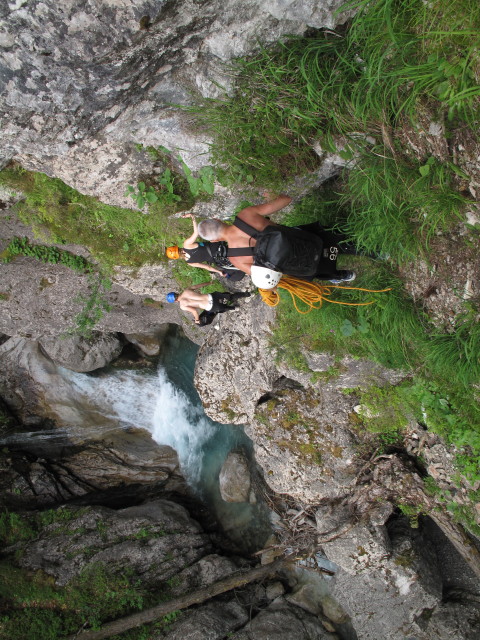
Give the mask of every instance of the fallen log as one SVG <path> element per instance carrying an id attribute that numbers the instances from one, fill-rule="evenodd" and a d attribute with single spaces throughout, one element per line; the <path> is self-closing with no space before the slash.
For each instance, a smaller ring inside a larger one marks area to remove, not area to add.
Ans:
<path id="1" fill-rule="evenodd" d="M 292 561 L 292 559 L 282 558 L 267 565 L 256 567 L 247 571 L 239 571 L 223 579 L 205 587 L 142 611 L 106 624 L 99 630 L 81 630 L 73 635 L 69 636 L 68 640 L 101 640 L 142 625 L 151 623 L 174 611 L 184 609 L 194 604 L 198 604 L 223 593 L 250 583 L 261 580 L 275 573 Z"/>

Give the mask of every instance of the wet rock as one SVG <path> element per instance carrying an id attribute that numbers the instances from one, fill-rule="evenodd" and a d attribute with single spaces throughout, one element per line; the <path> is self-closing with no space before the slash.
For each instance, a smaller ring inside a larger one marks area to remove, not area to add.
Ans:
<path id="1" fill-rule="evenodd" d="M 242 453 L 236 452 L 231 452 L 228 455 L 221 469 L 219 477 L 220 491 L 223 500 L 227 502 L 248 502 L 250 493 L 251 482 L 248 462 L 246 458 Z"/>
<path id="2" fill-rule="evenodd" d="M 139 333 L 125 334 L 125 338 L 131 343 L 135 345 L 142 354 L 151 357 L 159 355 L 161 350 L 161 345 L 168 331 L 168 325 L 163 325 L 158 331 L 150 333 L 142 334 Z"/>
<path id="3" fill-rule="evenodd" d="M 281 596 L 285 594 L 285 589 L 283 585 L 279 580 L 275 582 L 271 583 L 267 586 L 266 591 L 266 596 L 268 600 L 272 601 Z"/>
<path id="4" fill-rule="evenodd" d="M 213 553 L 204 557 L 193 565 L 185 568 L 177 576 L 175 582 L 171 589 L 172 595 L 181 595 L 186 592 L 203 587 L 204 585 L 213 583 L 226 577 L 238 569 L 232 559 Z"/>
<path id="5" fill-rule="evenodd" d="M 476 640 L 478 637 L 478 631 L 480 627 L 480 600 L 473 598 L 467 591 L 456 595 L 457 600 L 444 602 L 433 611 L 426 610 L 423 618 L 418 619 L 417 623 L 424 628 L 429 638 L 434 638 L 437 640 Z"/>
<path id="6" fill-rule="evenodd" d="M 232 637 L 232 633 L 247 623 L 249 619 L 249 613 L 246 607 L 234 601 L 224 603 L 220 602 L 212 602 L 184 614 L 178 622 L 174 624 L 172 630 L 161 636 L 166 640 L 217 640 L 221 640 L 226 637 Z"/>
<path id="7" fill-rule="evenodd" d="M 286 602 L 283 598 L 279 598 L 262 611 L 241 631 L 231 636 L 232 640 L 290 640 L 294 638 L 300 640 L 334 640 L 337 636 L 326 631 L 319 621 L 317 617 Z"/>
<path id="8" fill-rule="evenodd" d="M 58 504 L 81 498 L 95 500 L 102 496 L 104 502 L 120 503 L 152 493 L 174 491 L 180 494 L 187 493 L 186 483 L 180 472 L 177 455 L 170 447 L 156 444 L 147 432 L 139 431 L 135 433 L 118 432 L 110 435 L 106 442 L 91 443 L 81 447 L 62 448 L 68 444 L 66 440 L 60 445 L 54 439 L 52 445 L 44 444 L 45 454 L 37 451 L 43 446 L 30 437 L 31 442 L 24 441 L 24 452 L 17 450 L 0 455 L 0 487 L 3 504 L 10 508 L 32 509 L 36 507 L 52 507 Z"/>
<path id="9" fill-rule="evenodd" d="M 322 607 L 319 598 L 318 591 L 313 584 L 306 583 L 299 586 L 291 593 L 286 596 L 287 601 L 317 616 L 322 613 Z"/>
<path id="10" fill-rule="evenodd" d="M 74 371 L 81 372 L 86 372 L 105 367 L 120 354 L 123 347 L 122 343 L 115 335 L 105 334 L 95 331 L 90 338 L 86 338 L 78 336 L 69 336 L 61 338 L 55 337 L 40 337 L 38 341 L 42 349 L 55 363 Z"/>

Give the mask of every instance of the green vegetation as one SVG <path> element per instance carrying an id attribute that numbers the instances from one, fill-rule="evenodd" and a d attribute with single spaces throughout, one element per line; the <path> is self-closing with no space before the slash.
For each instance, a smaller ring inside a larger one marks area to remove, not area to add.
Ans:
<path id="1" fill-rule="evenodd" d="M 480 445 L 479 412 L 470 388 L 480 380 L 480 330 L 477 302 L 469 301 L 449 333 L 438 330 L 404 292 L 403 281 L 395 268 L 420 259 L 428 261 L 432 240 L 440 233 L 448 232 L 462 217 L 467 200 L 463 191 L 467 175 L 446 152 L 408 145 L 406 138 L 420 139 L 424 123 L 439 122 L 447 138 L 462 127 L 476 137 L 480 118 L 480 7 L 475 0 L 456 0 L 448 5 L 442 0 L 355 0 L 347 6 L 358 10 L 351 23 L 336 33 L 329 31 L 312 33 L 309 37 L 289 39 L 236 62 L 234 72 L 238 74 L 233 97 L 204 101 L 192 109 L 201 125 L 213 138 L 211 150 L 219 171 L 231 182 L 284 190 L 286 178 L 315 166 L 310 144 L 317 139 L 325 150 L 338 151 L 348 166 L 338 181 L 307 197 L 281 221 L 288 225 L 318 221 L 341 231 L 366 254 L 388 257 L 388 261 L 363 257 L 342 257 L 345 268 L 354 268 L 359 273 L 355 286 L 371 289 L 393 288 L 389 293 L 375 294 L 334 288 L 330 299 L 347 302 L 376 301 L 372 306 L 347 307 L 324 302 L 322 309 L 303 316 L 296 312 L 287 293 L 283 293 L 272 343 L 279 357 L 304 370 L 306 364 L 299 348 L 370 358 L 388 367 L 406 370 L 413 378 L 392 393 L 397 396 L 394 407 L 417 418 L 459 448 L 458 467 L 472 480 L 479 479 Z M 387 440 L 396 437 L 400 426 L 385 415 L 383 420 L 369 420 L 369 428 Z"/>
<path id="2" fill-rule="evenodd" d="M 78 576 L 62 589 L 54 587 L 53 579 L 39 571 L 33 575 L 2 562 L 0 566 L 0 593 L 3 603 L 0 618 L 0 639 L 5 640 L 57 640 L 76 632 L 83 626 L 98 629 L 103 622 L 117 618 L 143 608 L 148 597 L 147 592 L 129 570 L 121 570 L 114 573 L 101 563 L 89 564 Z"/>
<path id="3" fill-rule="evenodd" d="M 15 205 L 15 212 L 25 224 L 31 225 L 37 236 L 58 244 L 80 244 L 87 247 L 105 269 L 115 265 L 138 265 L 163 259 L 165 246 L 180 241 L 189 233 L 190 225 L 188 221 L 170 217 L 176 208 L 166 208 L 159 203 L 151 204 L 148 215 L 136 210 L 109 206 L 90 196 L 84 196 L 58 179 L 53 179 L 41 173 L 29 172 L 18 166 L 10 166 L 0 172 L 0 183 L 22 191 L 27 197 Z"/>
<path id="4" fill-rule="evenodd" d="M 131 185 L 127 186 L 125 196 L 130 196 L 141 210 L 147 202 L 150 206 L 156 203 L 166 211 L 170 210 L 178 203 L 182 203 L 182 209 L 190 208 L 198 197 L 210 197 L 214 192 L 215 171 L 209 166 L 202 167 L 198 173 L 198 177 L 194 176 L 191 170 L 179 154 L 176 159 L 183 173 L 179 172 L 170 151 L 163 146 L 157 147 L 150 146 L 144 149 L 143 145 L 137 145 L 137 152 L 146 151 L 155 163 L 159 163 L 163 166 L 168 165 L 164 170 L 161 176 L 150 176 L 148 185 L 142 181 L 138 183 L 136 188 Z"/>
<path id="5" fill-rule="evenodd" d="M 30 540 L 36 538 L 38 534 L 44 527 L 49 526 L 57 533 L 63 533 L 68 532 L 68 523 L 88 511 L 88 508 L 68 507 L 61 507 L 57 509 L 52 509 L 32 514 L 27 513 L 21 514 L 9 511 L 5 511 L 0 514 L 0 542 L 4 545 L 8 546 L 20 540 Z"/>
<path id="6" fill-rule="evenodd" d="M 480 42 L 480 9 L 476 0 L 457 0 L 446 7 L 444 0 L 433 0 L 427 5 L 420 0 L 354 0 L 347 6 L 358 11 L 345 32 L 318 32 L 307 38 L 292 38 L 276 46 L 262 49 L 251 58 L 238 60 L 232 71 L 237 74 L 235 94 L 230 98 L 205 100 L 193 109 L 205 130 L 213 137 L 212 154 L 219 167 L 231 181 L 280 187 L 285 178 L 313 166 L 316 162 L 307 143 L 320 138 L 324 147 L 334 147 L 333 138 L 341 133 L 349 141 L 343 153 L 350 158 L 353 150 L 370 154 L 366 137 L 360 133 L 381 134 L 405 117 L 415 123 L 418 111 L 427 107 L 442 122 L 446 113 L 447 123 L 461 119 L 471 124 L 478 120 L 480 100 L 478 49 Z"/>
<path id="7" fill-rule="evenodd" d="M 104 313 L 110 311 L 111 307 L 105 296 L 111 287 L 111 281 L 107 278 L 99 274 L 89 277 L 90 288 L 90 292 L 88 296 L 79 295 L 75 300 L 83 305 L 82 309 L 75 317 L 75 325 L 67 331 L 67 335 L 79 335 L 86 338 L 90 338 L 95 327 L 99 320 L 103 317 Z"/>
<path id="8" fill-rule="evenodd" d="M 447 165 L 442 164 L 431 156 L 425 163 L 392 158 L 378 157 L 372 154 L 362 154 L 361 159 L 347 175 L 344 190 L 339 198 L 339 205 L 345 207 L 346 219 L 344 229 L 348 236 L 355 239 L 357 246 L 367 252 L 388 255 L 397 263 L 403 263 L 427 254 L 431 239 L 440 231 L 446 231 L 458 222 L 466 200 L 457 190 L 454 183 L 456 176 Z M 430 169 L 423 175 L 420 170 L 426 167 Z"/>
<path id="9" fill-rule="evenodd" d="M 416 505 L 413 505 L 404 503 L 400 503 L 398 506 L 400 510 L 403 514 L 409 518 L 411 528 L 419 528 L 419 523 L 418 518 L 422 513 L 421 508 Z"/>
<path id="10" fill-rule="evenodd" d="M 45 263 L 61 264 L 79 272 L 85 273 L 89 273 L 94 270 L 94 266 L 81 256 L 75 255 L 69 252 L 55 247 L 43 245 L 32 245 L 26 237 L 21 238 L 16 237 L 11 240 L 9 244 L 2 254 L 4 263 L 11 260 L 18 255 L 32 257 Z"/>

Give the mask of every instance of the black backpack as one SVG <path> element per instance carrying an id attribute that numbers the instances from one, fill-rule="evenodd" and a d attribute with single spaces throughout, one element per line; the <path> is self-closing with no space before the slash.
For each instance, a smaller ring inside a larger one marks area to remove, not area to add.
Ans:
<path id="1" fill-rule="evenodd" d="M 255 248 L 233 248 L 228 250 L 228 257 L 234 257 L 248 255 L 252 255 L 254 259 L 254 265 L 266 267 L 294 277 L 311 277 L 315 275 L 320 261 L 322 257 L 323 243 L 320 237 L 295 227 L 289 227 L 282 225 L 268 225 L 263 231 L 259 231 L 243 221 L 236 218 L 233 224 L 256 240 Z"/>

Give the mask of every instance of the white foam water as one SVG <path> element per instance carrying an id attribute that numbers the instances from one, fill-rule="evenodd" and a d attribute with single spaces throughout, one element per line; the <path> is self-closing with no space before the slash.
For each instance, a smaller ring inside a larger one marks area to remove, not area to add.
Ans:
<path id="1" fill-rule="evenodd" d="M 156 374 L 131 370 L 111 371 L 107 375 L 91 376 L 59 368 L 59 373 L 68 384 L 70 392 L 68 398 L 57 398 L 56 406 L 51 406 L 64 420 L 68 416 L 69 430 L 74 429 L 77 437 L 81 426 L 84 436 L 103 434 L 113 429 L 142 428 L 149 431 L 157 444 L 170 446 L 177 452 L 182 472 L 189 483 L 194 486 L 198 483 L 202 466 L 203 446 L 214 434 L 217 428 L 204 414 L 201 405 L 195 405 L 183 391 L 172 384 L 164 368 L 160 366 Z"/>

